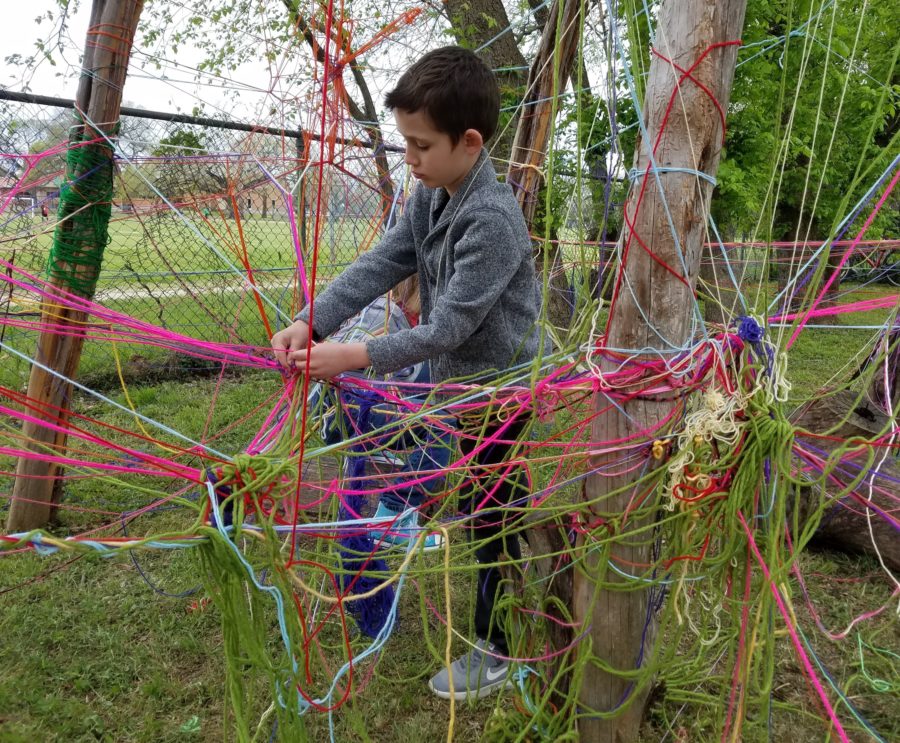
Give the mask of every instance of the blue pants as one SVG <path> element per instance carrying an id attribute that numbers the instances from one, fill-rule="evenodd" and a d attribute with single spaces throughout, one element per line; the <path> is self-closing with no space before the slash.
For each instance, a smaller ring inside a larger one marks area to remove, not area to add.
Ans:
<path id="1" fill-rule="evenodd" d="M 495 610 L 496 601 L 502 590 L 502 577 L 499 568 L 488 564 L 522 560 L 521 546 L 518 532 L 509 530 L 516 522 L 503 507 L 513 503 L 520 507 L 524 506 L 528 491 L 520 468 L 514 468 L 508 472 L 491 470 L 508 459 L 515 444 L 496 442 L 485 447 L 471 457 L 468 464 L 472 480 L 463 490 L 460 511 L 472 516 L 469 538 L 478 545 L 475 553 L 477 562 L 487 567 L 479 567 L 476 592 L 474 617 L 476 635 L 481 639 L 492 642 L 503 654 L 508 654 L 509 646 L 504 630 L 505 618 Z M 526 423 L 517 421 L 506 427 L 501 436 L 504 441 L 515 442 L 524 433 Z M 458 447 L 463 455 L 471 455 L 479 442 L 477 437 L 463 436 Z M 489 438 L 499 431 L 501 424 L 494 423 L 485 430 L 485 437 Z M 485 493 L 492 493 L 488 499 Z"/>
<path id="2" fill-rule="evenodd" d="M 432 497 L 440 493 L 444 480 L 443 473 L 456 451 L 469 458 L 468 464 L 471 480 L 461 491 L 460 512 L 472 516 L 469 538 L 478 543 L 475 560 L 486 567 L 479 567 L 475 603 L 475 635 L 495 644 L 502 653 L 508 653 L 508 644 L 503 627 L 505 620 L 495 610 L 496 601 L 502 589 L 502 577 L 498 568 L 487 565 L 508 560 L 519 561 L 522 555 L 518 533 L 509 531 L 514 524 L 504 507 L 512 503 L 523 507 L 528 491 L 519 468 L 506 473 L 494 469 L 509 457 L 514 444 L 493 443 L 473 453 L 479 442 L 480 436 L 464 435 L 457 446 L 450 416 L 435 413 L 439 421 L 404 422 L 396 406 L 364 399 L 368 393 L 340 390 L 341 403 L 330 405 L 322 424 L 322 436 L 326 443 L 333 444 L 358 435 L 366 436 L 365 446 L 371 448 L 372 456 L 381 456 L 400 465 L 397 479 L 390 489 L 380 495 L 380 502 L 396 511 L 420 506 L 427 496 Z M 525 431 L 526 421 L 517 421 L 503 429 L 502 438 L 514 443 Z M 369 403 L 366 431 L 360 431 L 358 410 Z M 403 485 L 433 471 L 426 482 L 415 485 Z M 502 424 L 494 423 L 485 432 L 487 438 L 498 432 Z M 328 389 L 325 394 L 337 396 L 337 391 Z"/>
<path id="3" fill-rule="evenodd" d="M 453 434 L 454 423 L 450 416 L 434 413 L 441 420 L 408 422 L 397 405 L 371 400 L 367 391 L 326 389 L 323 396 L 321 386 L 310 399 L 310 410 L 315 413 L 315 406 L 323 404 L 322 436 L 325 444 L 334 444 L 359 436 L 363 438 L 360 455 L 386 462 L 394 467 L 395 473 L 391 486 L 379 495 L 380 502 L 394 511 L 402 511 L 410 507 L 417 508 L 429 497 L 433 497 L 442 491 L 444 480 L 444 472 L 448 466 L 455 446 Z M 366 430 L 361 430 L 359 412 L 364 405 L 369 405 Z M 410 398 L 413 403 L 422 403 L 422 398 Z M 424 482 L 412 484 L 424 477 Z"/>

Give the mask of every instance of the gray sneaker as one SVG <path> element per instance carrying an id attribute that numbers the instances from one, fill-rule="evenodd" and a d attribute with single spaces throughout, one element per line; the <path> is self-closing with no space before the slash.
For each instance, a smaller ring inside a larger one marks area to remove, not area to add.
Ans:
<path id="1" fill-rule="evenodd" d="M 460 701 L 483 698 L 496 690 L 509 684 L 511 680 L 510 675 L 511 665 L 509 661 L 495 656 L 498 652 L 495 646 L 484 640 L 479 639 L 474 649 L 451 664 L 452 674 L 452 688 L 449 669 L 444 668 L 429 681 L 429 687 L 438 697 Z"/>

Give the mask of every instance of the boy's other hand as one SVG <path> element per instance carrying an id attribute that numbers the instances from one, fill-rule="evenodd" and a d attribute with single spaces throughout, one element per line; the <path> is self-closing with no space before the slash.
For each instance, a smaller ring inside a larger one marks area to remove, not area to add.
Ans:
<path id="1" fill-rule="evenodd" d="M 345 371 L 363 369 L 371 365 L 365 343 L 332 343 L 326 342 L 315 345 L 309 351 L 309 375 L 314 379 L 329 379 Z M 306 370 L 307 356 L 307 349 L 304 347 L 288 354 L 288 358 L 298 370 Z"/>
<path id="2" fill-rule="evenodd" d="M 289 357 L 291 352 L 306 348 L 309 340 L 310 332 L 308 324 L 302 320 L 298 320 L 286 328 L 274 334 L 271 339 L 271 346 L 275 353 L 276 360 L 286 369 L 289 365 Z"/>

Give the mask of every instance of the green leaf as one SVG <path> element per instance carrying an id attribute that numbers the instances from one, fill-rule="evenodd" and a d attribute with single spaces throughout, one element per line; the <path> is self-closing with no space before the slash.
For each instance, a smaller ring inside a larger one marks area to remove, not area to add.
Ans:
<path id="1" fill-rule="evenodd" d="M 194 715 L 179 727 L 179 732 L 186 734 L 195 734 L 201 732 L 201 724 L 198 716 Z"/>

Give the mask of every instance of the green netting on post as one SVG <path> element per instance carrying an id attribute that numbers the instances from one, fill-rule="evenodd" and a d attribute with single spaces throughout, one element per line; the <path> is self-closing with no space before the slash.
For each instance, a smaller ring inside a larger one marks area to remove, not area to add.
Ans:
<path id="1" fill-rule="evenodd" d="M 111 145 L 106 141 L 80 145 L 74 142 L 67 152 L 67 182 L 61 187 L 58 213 L 59 223 L 56 228 L 48 260 L 47 273 L 52 280 L 70 291 L 89 298 L 94 294 L 105 248 L 109 242 L 109 225 L 112 209 L 113 179 L 113 154 Z"/>

